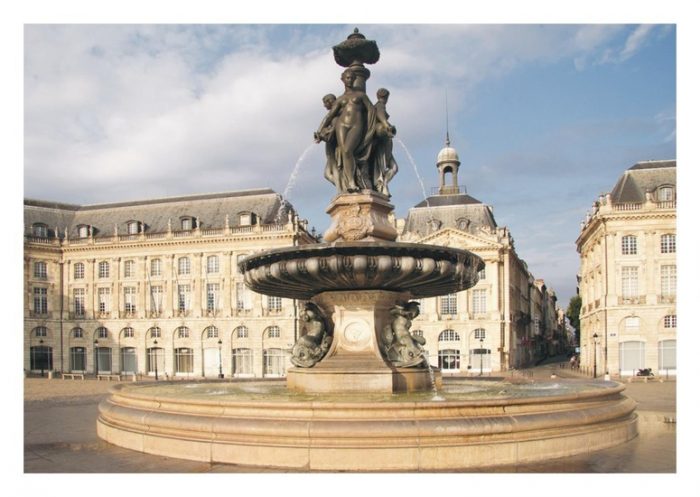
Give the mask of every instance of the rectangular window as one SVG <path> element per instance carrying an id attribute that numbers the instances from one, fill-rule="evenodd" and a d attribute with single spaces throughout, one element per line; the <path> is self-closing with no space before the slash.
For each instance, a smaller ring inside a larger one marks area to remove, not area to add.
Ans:
<path id="1" fill-rule="evenodd" d="M 109 263 L 105 261 L 103 261 L 99 263 L 98 268 L 98 277 L 101 278 L 108 278 L 109 276 Z"/>
<path id="2" fill-rule="evenodd" d="M 36 262 L 34 265 L 34 277 L 37 279 L 47 279 L 47 266 L 46 262 L 39 261 L 41 262 Z"/>
<path id="3" fill-rule="evenodd" d="M 666 234 L 661 236 L 661 253 L 676 253 L 676 238 L 675 234 Z"/>
<path id="4" fill-rule="evenodd" d="M 37 314 L 47 314 L 47 288 L 33 288 L 34 304 L 34 312 Z"/>
<path id="5" fill-rule="evenodd" d="M 219 308 L 219 283 L 208 283 L 206 287 L 207 293 L 207 311 L 213 311 Z"/>
<path id="6" fill-rule="evenodd" d="M 252 301 L 251 294 L 249 290 L 244 283 L 236 283 L 236 310 L 248 310 L 252 309 Z"/>
<path id="7" fill-rule="evenodd" d="M 268 296 L 267 299 L 268 307 L 268 311 L 274 312 L 278 312 L 281 311 L 282 307 L 282 302 L 281 297 L 272 296 Z"/>
<path id="8" fill-rule="evenodd" d="M 485 268 L 478 272 L 478 279 L 480 280 L 484 280 L 486 277 L 486 273 Z"/>
<path id="9" fill-rule="evenodd" d="M 135 261 L 132 260 L 128 260 L 124 262 L 124 277 L 128 278 L 133 277 L 134 277 L 135 273 Z"/>
<path id="10" fill-rule="evenodd" d="M 622 268 L 622 276 L 621 280 L 622 286 L 622 298 L 634 298 L 638 296 L 638 267 L 626 266 Z"/>
<path id="11" fill-rule="evenodd" d="M 76 316 L 85 316 L 85 289 L 79 288 L 73 290 L 74 312 Z"/>
<path id="12" fill-rule="evenodd" d="M 236 272 L 239 274 L 241 274 L 240 267 L 239 269 L 239 264 L 242 260 L 246 258 L 248 256 L 245 254 L 239 254 L 241 255 L 237 255 L 236 264 Z"/>
<path id="13" fill-rule="evenodd" d="M 664 328 L 676 328 L 676 322 L 677 324 L 676 315 L 668 315 L 664 317 Z"/>
<path id="14" fill-rule="evenodd" d="M 477 314 L 481 314 L 486 313 L 487 309 L 486 293 L 485 289 L 472 290 L 472 303 L 473 313 Z"/>
<path id="15" fill-rule="evenodd" d="M 151 310 L 159 313 L 162 312 L 162 300 L 163 290 L 162 286 L 159 285 L 155 286 L 151 286 L 150 290 L 151 300 Z"/>
<path id="16" fill-rule="evenodd" d="M 162 270 L 162 266 L 161 259 L 153 259 L 150 263 L 150 275 L 153 276 L 161 276 Z"/>
<path id="17" fill-rule="evenodd" d="M 136 287 L 124 287 L 124 311 L 128 314 L 132 314 L 136 312 Z"/>
<path id="18" fill-rule="evenodd" d="M 676 296 L 676 265 L 666 265 L 661 267 L 661 296 Z"/>
<path id="19" fill-rule="evenodd" d="M 189 275 L 190 273 L 190 262 L 189 258 L 185 257 L 182 257 L 178 259 L 178 274 L 181 275 Z"/>
<path id="20" fill-rule="evenodd" d="M 457 299 L 456 294 L 452 293 L 440 298 L 440 304 L 441 314 L 453 315 L 457 314 Z"/>
<path id="21" fill-rule="evenodd" d="M 76 263 L 74 267 L 74 279 L 83 279 L 84 277 L 84 264 L 82 263 Z"/>
<path id="22" fill-rule="evenodd" d="M 98 309 L 100 313 L 105 313 L 110 311 L 110 288 L 98 288 Z"/>
<path id="23" fill-rule="evenodd" d="M 622 236 L 622 255 L 633 255 L 637 254 L 637 237 L 633 235 Z"/>
<path id="24" fill-rule="evenodd" d="M 177 286 L 178 294 L 178 311 L 185 311 L 189 310 L 190 306 L 190 284 L 182 284 Z"/>

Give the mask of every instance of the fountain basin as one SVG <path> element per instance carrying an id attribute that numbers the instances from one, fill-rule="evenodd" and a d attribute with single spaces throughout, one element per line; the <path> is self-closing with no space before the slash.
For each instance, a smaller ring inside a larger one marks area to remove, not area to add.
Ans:
<path id="1" fill-rule="evenodd" d="M 612 382 L 561 381 L 556 384 L 518 384 L 500 381 L 459 381 L 446 381 L 439 397 L 430 392 L 409 394 L 315 395 L 289 393 L 282 382 L 178 382 L 123 384 L 113 386 L 110 397 L 100 404 L 97 425 L 98 435 L 109 443 L 147 453 L 207 462 L 302 470 L 337 471 L 418 471 L 455 470 L 538 461 L 602 449 L 630 440 L 637 435 L 636 403 L 623 395 L 624 385 Z"/>
<path id="2" fill-rule="evenodd" d="M 293 299 L 310 299 L 318 293 L 330 291 L 383 289 L 388 291 L 405 292 L 416 298 L 432 297 L 460 291 L 477 284 L 478 271 L 484 267 L 483 261 L 473 253 L 459 249 L 421 244 L 382 241 L 378 242 L 340 242 L 278 249 L 247 257 L 238 264 L 248 287 L 259 293 Z"/>

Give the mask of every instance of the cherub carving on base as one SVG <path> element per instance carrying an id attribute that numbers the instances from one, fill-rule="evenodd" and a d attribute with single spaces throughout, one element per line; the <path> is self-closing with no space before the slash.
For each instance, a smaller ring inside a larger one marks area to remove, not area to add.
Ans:
<path id="1" fill-rule="evenodd" d="M 322 359 L 326 354 L 332 342 L 332 337 L 327 331 L 320 309 L 314 303 L 307 303 L 300 317 L 304 322 L 302 329 L 302 334 L 293 347 L 291 361 L 295 366 L 306 368 L 312 367 Z"/>
<path id="2" fill-rule="evenodd" d="M 419 365 L 425 362 L 423 355 L 424 351 L 422 347 L 425 343 L 425 338 L 418 336 L 411 335 L 410 329 L 412 322 L 419 314 L 419 304 L 416 302 L 407 302 L 409 303 L 397 304 L 389 311 L 393 318 L 391 324 L 386 325 L 382 333 L 382 344 L 386 358 L 396 366 L 401 367 L 410 367 Z"/>

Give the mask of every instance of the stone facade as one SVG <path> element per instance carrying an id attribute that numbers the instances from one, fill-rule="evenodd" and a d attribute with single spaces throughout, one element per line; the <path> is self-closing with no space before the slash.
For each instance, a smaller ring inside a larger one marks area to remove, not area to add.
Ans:
<path id="1" fill-rule="evenodd" d="M 293 300 L 268 298 L 246 289 L 236 261 L 260 250 L 316 243 L 288 204 L 281 205 L 279 196 L 268 189 L 124 203 L 82 206 L 25 200 L 24 291 L 24 368 L 33 371 L 51 369 L 63 372 L 156 374 L 171 377 L 204 377 L 230 376 L 282 377 L 290 363 L 288 351 L 296 340 L 298 308 Z"/>
<path id="2" fill-rule="evenodd" d="M 466 194 L 463 188 L 456 186 L 460 162 L 457 151 L 448 145 L 439 152 L 437 162 L 440 186 L 432 196 L 410 209 L 406 220 L 399 220 L 397 224 L 403 229 L 399 241 L 431 244 L 469 250 L 477 255 L 486 263 L 476 285 L 468 290 L 441 297 L 421 299 L 421 313 L 413 323 L 413 329 L 424 336 L 432 364 L 441 367 L 443 374 L 478 374 L 524 367 L 535 363 L 541 359 L 564 351 L 564 323 L 556 304 L 556 294 L 541 281 L 534 279 L 525 262 L 517 255 L 513 239 L 508 228 L 497 226 L 491 207 Z M 451 181 L 445 181 L 448 174 L 452 175 Z"/>
<path id="3" fill-rule="evenodd" d="M 581 233 L 576 242 L 581 261 L 579 276 L 579 291 L 582 301 L 581 315 L 581 365 L 592 374 L 633 375 L 640 368 L 651 368 L 655 375 L 676 375 L 676 161 L 647 161 L 638 163 L 624 172 L 611 192 L 599 197 L 581 227 Z"/>

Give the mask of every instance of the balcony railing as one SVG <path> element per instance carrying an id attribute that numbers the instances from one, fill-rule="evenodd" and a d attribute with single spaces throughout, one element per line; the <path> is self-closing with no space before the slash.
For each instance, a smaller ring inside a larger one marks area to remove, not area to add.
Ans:
<path id="1" fill-rule="evenodd" d="M 613 210 L 618 211 L 630 211 L 641 210 L 643 205 L 642 203 L 620 203 L 616 204 L 613 204 Z"/>
<path id="2" fill-rule="evenodd" d="M 642 305 L 646 304 L 646 296 L 628 297 L 618 296 L 618 305 Z"/>

